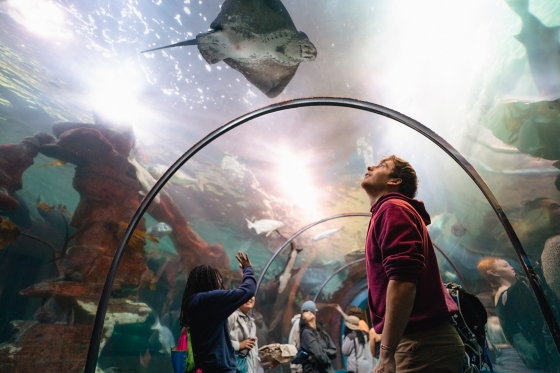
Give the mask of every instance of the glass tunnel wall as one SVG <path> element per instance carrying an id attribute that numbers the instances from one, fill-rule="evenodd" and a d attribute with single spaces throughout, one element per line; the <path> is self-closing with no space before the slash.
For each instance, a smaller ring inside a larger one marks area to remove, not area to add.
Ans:
<path id="1" fill-rule="evenodd" d="M 460 3 L 439 0 L 354 1 L 350 4 L 331 0 L 282 1 L 286 10 L 259 17 L 306 34 L 307 42 L 300 34 L 297 63 L 273 69 L 282 88 L 272 92 L 261 81 L 270 77 L 261 65 L 254 74 L 243 75 L 239 60 L 211 63 L 204 52 L 193 46 L 146 53 L 140 51 L 189 39 L 208 29 L 227 3 L 223 1 L 0 0 L 0 310 L 0 372 L 20 372 L 40 369 L 45 372 L 82 371 L 98 302 L 113 255 L 139 203 L 165 169 L 202 137 L 232 119 L 257 108 L 288 99 L 317 96 L 351 97 L 390 107 L 424 123 L 458 149 L 484 178 L 513 224 L 558 321 L 558 265 L 560 225 L 559 133 L 560 64 L 555 26 L 560 25 L 560 3 L 552 0 L 476 0 Z M 230 287 L 240 282 L 233 255 L 239 249 L 249 252 L 258 273 L 287 237 L 309 223 L 342 212 L 369 212 L 368 202 L 358 185 L 366 166 L 393 152 L 411 161 L 420 174 L 420 199 L 424 200 L 433 219 L 429 228 L 437 253 L 443 281 L 456 281 L 483 300 L 489 314 L 488 333 L 498 371 L 553 371 L 557 355 L 518 260 L 493 210 L 463 171 L 433 144 L 404 126 L 386 119 L 347 109 L 306 108 L 270 115 L 248 123 L 217 140 L 186 164 L 157 197 L 135 231 L 118 270 L 104 326 L 97 371 L 169 371 L 168 357 L 152 327 L 157 322 L 177 333 L 174 312 L 189 269 L 202 262 L 222 269 Z M 282 342 L 301 301 L 312 297 L 327 277 L 362 252 L 367 218 L 351 218 L 323 223 L 295 240 L 297 256 L 289 272 L 291 245 L 281 252 L 264 276 L 256 310 L 269 330 L 270 340 Z M 334 275 L 317 300 L 322 304 L 352 304 L 364 288 L 359 264 Z M 519 277 L 508 301 L 492 293 L 505 290 L 497 281 L 510 264 Z M 341 335 L 340 321 L 332 306 L 318 312 L 335 341 Z M 255 223 L 266 219 L 284 223 L 269 235 L 256 233 Z M 269 30 L 250 17 L 244 19 L 254 34 L 270 36 Z M 291 308 L 275 309 L 269 303 L 292 293 Z M 477 267 L 481 259 L 493 257 L 503 261 L 486 261 L 481 273 Z M 246 17 L 246 8 L 235 10 L 234 17 Z M 279 293 L 281 280 L 290 277 L 284 291 Z"/>
<path id="2" fill-rule="evenodd" d="M 194 198 L 184 192 L 174 191 L 170 184 L 146 210 L 152 214 L 174 200 L 182 213 L 206 243 L 201 243 L 196 253 L 190 252 L 189 262 L 184 260 L 187 254 L 178 252 L 179 259 L 164 259 L 160 249 L 147 255 L 158 259 L 148 273 L 153 282 L 153 273 L 166 273 L 170 262 L 181 263 L 184 271 L 200 263 L 209 263 L 227 274 L 226 287 L 241 283 L 232 258 L 240 247 L 255 258 L 255 270 L 262 278 L 257 297 L 255 314 L 261 341 L 287 343 L 293 320 L 304 300 L 317 297 L 320 317 L 335 340 L 340 341 L 339 329 L 331 327 L 341 321 L 334 305 L 348 305 L 363 288 L 365 262 L 359 262 L 338 273 L 325 284 L 330 275 L 346 263 L 362 258 L 368 220 L 364 216 L 335 219 L 313 226 L 286 245 L 284 240 L 294 232 L 321 217 L 342 213 L 341 208 L 368 210 L 369 205 L 364 194 L 353 180 L 361 180 L 367 157 L 380 157 L 386 142 L 392 143 L 395 151 L 417 164 L 417 172 L 426 188 L 418 195 L 434 213 L 430 230 L 441 259 L 442 280 L 460 283 L 483 298 L 490 314 L 503 316 L 490 319 L 502 343 L 505 339 L 507 322 L 516 322 L 503 315 L 493 303 L 492 285 L 477 270 L 477 264 L 486 257 L 495 257 L 520 267 L 516 254 L 494 212 L 478 188 L 465 172 L 437 146 L 416 132 L 390 119 L 346 108 L 319 107 L 294 109 L 260 117 L 232 130 L 198 152 L 179 170 L 179 175 L 200 175 L 192 165 L 205 169 L 206 190 L 214 191 Z M 520 280 L 522 292 L 518 301 L 526 306 L 527 313 L 513 317 L 531 317 L 535 322 L 527 333 L 544 333 L 542 340 L 513 348 L 505 342 L 493 357 L 496 367 L 509 372 L 524 364 L 517 354 L 524 358 L 542 348 L 549 361 L 556 361 L 558 353 L 528 284 Z M 162 313 L 154 315 L 178 335 L 177 319 L 184 282 L 182 277 L 180 286 L 171 286 L 163 305 L 147 303 L 152 309 L 162 307 Z M 144 322 L 146 344 L 140 346 L 150 358 L 147 371 L 171 364 L 158 339 L 158 333 L 148 329 L 153 321 Z M 117 339 L 113 344 L 103 344 L 99 362 L 101 369 L 117 360 L 122 365 L 137 364 L 136 357 L 141 351 L 120 351 L 129 347 Z M 278 157 L 259 158 L 258 154 L 270 154 L 262 149 L 282 149 L 289 140 L 289 133 L 308 132 L 314 134 L 302 152 L 295 150 Z M 264 274 L 257 256 L 267 249 L 269 258 L 280 246 L 285 246 Z M 243 142 L 233 164 L 229 148 Z M 341 122 L 346 136 L 326 135 L 329 131 L 339 130 Z M 289 175 L 299 175 L 296 193 Z M 372 149 L 359 148 L 365 137 Z M 180 237 L 174 237 L 175 247 L 188 246 L 180 243 Z M 249 162 L 248 153 L 255 154 L 256 162 Z M 271 130 L 276 130 L 280 135 L 270 138 Z M 113 292 L 113 299 L 121 299 L 121 294 Z M 295 199 L 305 190 L 305 198 Z M 157 219 L 171 223 L 165 216 Z M 283 172 L 284 167 L 289 168 L 289 174 Z"/>

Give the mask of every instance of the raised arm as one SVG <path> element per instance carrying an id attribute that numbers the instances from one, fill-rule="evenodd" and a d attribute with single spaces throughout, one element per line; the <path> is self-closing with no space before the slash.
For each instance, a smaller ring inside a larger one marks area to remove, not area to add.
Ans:
<path id="1" fill-rule="evenodd" d="M 233 290 L 216 290 L 205 293 L 200 296 L 199 304 L 204 306 L 204 310 L 211 316 L 222 320 L 227 318 L 242 305 L 255 295 L 256 289 L 256 281 L 250 261 L 247 255 L 239 252 L 237 259 L 240 263 L 240 266 L 243 270 L 243 282 L 239 287 Z"/>

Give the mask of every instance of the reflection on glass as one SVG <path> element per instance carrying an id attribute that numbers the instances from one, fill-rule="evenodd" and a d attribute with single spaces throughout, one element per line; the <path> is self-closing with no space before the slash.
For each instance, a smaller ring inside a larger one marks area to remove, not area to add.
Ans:
<path id="1" fill-rule="evenodd" d="M 494 338 L 493 343 L 500 345 L 502 349 L 507 350 L 508 346 L 504 342 L 500 335 L 505 336 L 505 340 L 514 348 L 525 366 L 530 369 L 536 369 L 546 371 L 553 371 L 558 365 L 558 354 L 536 300 L 525 277 L 516 275 L 515 269 L 505 260 L 494 257 L 489 257 L 479 261 L 478 270 L 492 287 L 493 303 L 498 320 L 493 319 L 489 323 L 489 337 Z M 508 354 L 510 359 L 512 354 Z"/>

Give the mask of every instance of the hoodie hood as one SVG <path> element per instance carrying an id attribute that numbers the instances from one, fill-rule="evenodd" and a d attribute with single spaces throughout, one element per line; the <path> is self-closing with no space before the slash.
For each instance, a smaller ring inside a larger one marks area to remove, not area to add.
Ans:
<path id="1" fill-rule="evenodd" d="M 291 321 L 292 325 L 296 322 L 300 322 L 299 321 L 301 318 L 301 314 L 296 314 L 292 319 Z"/>
<path id="2" fill-rule="evenodd" d="M 401 193 L 396 192 L 392 192 L 386 194 L 379 198 L 377 202 L 371 207 L 371 213 L 374 214 L 377 212 L 386 201 L 393 199 L 401 200 L 406 202 L 416 210 L 423 220 L 427 227 L 431 223 L 431 219 L 429 214 L 426 210 L 424 203 L 422 201 L 407 197 Z"/>

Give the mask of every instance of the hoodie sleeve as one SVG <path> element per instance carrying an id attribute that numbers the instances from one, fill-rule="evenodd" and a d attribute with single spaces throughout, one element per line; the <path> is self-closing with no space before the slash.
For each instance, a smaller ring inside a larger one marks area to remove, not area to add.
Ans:
<path id="1" fill-rule="evenodd" d="M 249 266 L 244 269 L 243 273 L 244 275 L 242 284 L 237 288 L 233 290 L 216 290 L 201 294 L 198 303 L 199 308 L 204 311 L 209 318 L 213 318 L 217 320 L 226 320 L 231 314 L 255 295 L 256 287 L 256 281 L 252 267 Z"/>
<path id="2" fill-rule="evenodd" d="M 406 208 L 398 205 L 392 205 L 380 213 L 380 217 L 376 220 L 375 229 L 379 246 L 382 253 L 382 264 L 389 280 L 396 280 L 410 282 L 417 284 L 419 277 L 425 269 L 425 258 L 423 254 L 423 237 L 418 225 L 416 216 Z"/>
<path id="3" fill-rule="evenodd" d="M 327 355 L 330 360 L 335 359 L 337 355 L 337 350 L 336 346 L 333 341 L 329 334 L 325 332 L 325 334 L 328 340 L 328 346 L 326 352 Z"/>

